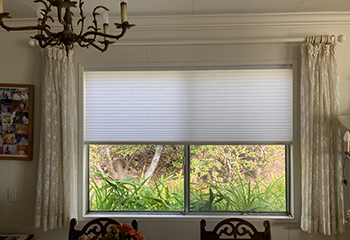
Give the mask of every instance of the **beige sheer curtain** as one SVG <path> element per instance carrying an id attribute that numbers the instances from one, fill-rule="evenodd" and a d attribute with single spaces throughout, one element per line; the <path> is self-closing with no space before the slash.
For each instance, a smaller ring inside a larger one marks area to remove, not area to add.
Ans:
<path id="1" fill-rule="evenodd" d="M 68 227 L 70 218 L 77 216 L 77 119 L 76 92 L 74 68 L 72 60 L 73 51 L 69 52 L 68 58 L 64 49 L 47 47 L 43 51 L 42 97 L 41 108 L 41 130 L 38 172 L 35 217 L 35 227 L 42 227 L 44 231 L 57 228 Z"/>
<path id="2" fill-rule="evenodd" d="M 311 233 L 321 233 L 327 235 L 344 232 L 344 212 L 343 199 L 342 172 L 342 160 L 340 128 L 338 120 L 338 70 L 335 43 L 327 44 L 314 44 L 306 43 L 301 46 L 302 67 L 301 72 L 301 144 L 302 178 L 302 209 L 301 226 L 302 230 Z"/>

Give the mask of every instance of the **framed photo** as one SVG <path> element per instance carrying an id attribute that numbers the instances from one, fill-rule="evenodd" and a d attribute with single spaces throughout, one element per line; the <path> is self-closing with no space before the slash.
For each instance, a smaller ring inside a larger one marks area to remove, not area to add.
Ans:
<path id="1" fill-rule="evenodd" d="M 33 158 L 33 130 L 34 108 L 34 85 L 10 84 L 0 84 L 0 160 L 18 160 L 31 161 Z"/>

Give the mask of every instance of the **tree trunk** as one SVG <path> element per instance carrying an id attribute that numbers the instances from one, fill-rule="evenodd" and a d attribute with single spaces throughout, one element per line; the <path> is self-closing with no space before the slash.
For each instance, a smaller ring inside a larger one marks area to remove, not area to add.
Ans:
<path id="1" fill-rule="evenodd" d="M 122 163 L 120 159 L 116 159 L 115 161 L 112 159 L 110 151 L 112 151 L 111 150 L 107 144 L 105 148 L 105 153 L 107 165 L 108 171 L 111 176 L 116 180 L 118 180 L 122 179 L 126 177 L 126 170 L 123 168 Z"/>
<path id="2" fill-rule="evenodd" d="M 156 150 L 152 159 L 151 163 L 148 168 L 145 174 L 145 177 L 146 179 L 150 177 L 154 172 L 159 162 L 161 155 L 161 150 L 163 149 L 163 145 L 157 145 L 156 148 Z"/>
<path id="3" fill-rule="evenodd" d="M 124 168 L 122 162 L 122 160 L 121 159 L 117 159 L 115 160 L 113 165 L 115 170 L 116 170 L 118 179 L 116 180 L 119 180 L 123 179 L 127 177 L 127 168 Z"/>
<path id="4" fill-rule="evenodd" d="M 108 158 L 107 160 L 107 164 L 108 172 L 114 179 L 119 180 L 119 175 L 117 171 L 115 171 L 114 167 L 113 160 Z"/>

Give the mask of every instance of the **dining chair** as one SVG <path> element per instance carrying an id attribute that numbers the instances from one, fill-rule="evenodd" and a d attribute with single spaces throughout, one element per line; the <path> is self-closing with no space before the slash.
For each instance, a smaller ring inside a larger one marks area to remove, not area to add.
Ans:
<path id="1" fill-rule="evenodd" d="M 203 218 L 200 223 L 200 240 L 218 240 L 222 239 L 229 240 L 247 239 L 260 240 L 271 240 L 270 223 L 268 220 L 265 220 L 263 224 L 266 229 L 262 232 L 257 231 L 254 225 L 247 221 L 239 218 L 229 218 L 223 220 L 216 225 L 212 231 L 208 231 L 205 229 L 206 225 L 206 222 Z"/>
<path id="2" fill-rule="evenodd" d="M 74 218 L 70 220 L 69 236 L 68 240 L 78 240 L 79 237 L 84 234 L 87 235 L 92 234 L 94 235 L 105 236 L 108 231 L 109 230 L 115 225 L 120 225 L 122 224 L 118 221 L 111 218 L 101 217 L 102 218 L 97 218 L 92 220 L 85 224 L 83 228 L 80 230 L 76 230 L 75 227 L 77 224 L 77 220 Z M 136 231 L 138 227 L 138 223 L 137 220 L 133 220 L 131 225 Z"/>

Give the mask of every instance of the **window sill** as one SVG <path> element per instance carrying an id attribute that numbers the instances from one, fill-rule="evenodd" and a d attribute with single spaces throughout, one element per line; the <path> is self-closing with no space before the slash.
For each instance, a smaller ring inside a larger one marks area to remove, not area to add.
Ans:
<path id="1" fill-rule="evenodd" d="M 252 222 L 260 222 L 264 220 L 268 220 L 273 223 L 274 222 L 282 222 L 280 221 L 291 223 L 295 223 L 300 222 L 292 216 L 282 215 L 237 215 L 239 214 L 233 215 L 228 213 L 217 215 L 219 214 L 185 214 L 187 215 L 181 214 L 158 214 L 146 213 L 142 214 L 138 213 L 132 214 L 110 213 L 106 212 L 101 213 L 95 212 L 91 212 L 83 215 L 81 219 L 83 221 L 88 221 L 94 218 L 101 217 L 107 217 L 121 219 L 134 219 L 152 221 L 174 221 L 178 220 L 185 221 L 189 221 L 205 219 L 209 220 L 209 222 L 212 220 L 221 220 L 227 218 L 240 218 L 245 219 Z"/>

